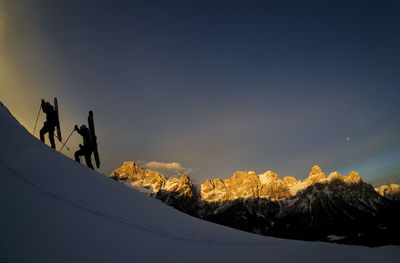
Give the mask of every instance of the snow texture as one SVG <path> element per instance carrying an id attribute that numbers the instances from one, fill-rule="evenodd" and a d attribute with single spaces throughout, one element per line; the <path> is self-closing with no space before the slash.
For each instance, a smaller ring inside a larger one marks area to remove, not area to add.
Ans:
<path id="1" fill-rule="evenodd" d="M 327 235 L 328 240 L 333 241 L 342 240 L 346 238 L 346 236 L 329 235 L 328 237 Z"/>
<path id="2" fill-rule="evenodd" d="M 307 242 L 265 237 L 239 231 L 191 217 L 163 204 L 159 201 L 118 183 L 70 159 L 48 147 L 32 136 L 12 117 L 4 106 L 0 105 L 1 148 L 0 153 L 0 172 L 1 176 L 0 191 L 0 262 L 177 262 L 181 261 L 200 262 L 351 262 L 359 261 L 370 262 L 396 261 L 400 255 L 400 247 L 388 246 L 373 248 L 314 242 Z"/>

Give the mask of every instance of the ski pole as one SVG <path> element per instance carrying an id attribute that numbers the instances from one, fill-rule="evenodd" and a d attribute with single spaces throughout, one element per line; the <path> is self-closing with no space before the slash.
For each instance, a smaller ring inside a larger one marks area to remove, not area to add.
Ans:
<path id="1" fill-rule="evenodd" d="M 38 120 L 41 110 L 41 105 L 40 105 L 36 120 L 34 128 L 33 136 L 35 133 L 35 132 Z"/>
<path id="2" fill-rule="evenodd" d="M 66 143 L 65 141 L 61 149 L 64 147 L 69 151 L 70 151 L 70 149 L 66 144 Z M 60 151 L 61 153 L 61 150 Z"/>
<path id="3" fill-rule="evenodd" d="M 60 148 L 60 153 L 64 147 L 73 133 L 75 130 L 75 128 L 74 128 L 64 143 L 61 149 Z"/>
<path id="4" fill-rule="evenodd" d="M 70 150 L 68 146 L 66 145 L 65 144 L 64 142 L 63 147 L 65 145 L 66 149 L 69 151 Z M 59 140 L 62 144 L 62 142 L 58 136 L 57 135 L 53 135 Z"/>

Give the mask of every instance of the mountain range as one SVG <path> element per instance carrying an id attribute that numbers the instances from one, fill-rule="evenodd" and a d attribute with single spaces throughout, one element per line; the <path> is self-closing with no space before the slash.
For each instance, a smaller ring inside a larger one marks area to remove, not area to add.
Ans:
<path id="1" fill-rule="evenodd" d="M 208 222 L 185 214 L 139 192 L 131 189 L 55 151 L 30 134 L 11 114 L 5 106 L 0 102 L 0 167 L 1 174 L 0 193 L 0 205 L 2 213 L 0 217 L 0 262 L 175 262 L 187 259 L 194 263 L 247 262 L 308 262 L 312 263 L 329 262 L 394 262 L 399 258 L 400 252 L 397 246 L 366 247 L 341 245 L 323 242 L 309 242 L 275 238 L 248 233 Z M 152 187 L 140 186 L 141 190 L 152 194 Z"/>
<path id="2" fill-rule="evenodd" d="M 111 172 L 110 177 L 162 201 L 167 204 L 181 211 L 196 217 L 249 232 L 265 235 L 304 240 L 316 240 L 332 242 L 373 246 L 388 244 L 400 244 L 400 228 L 398 223 L 400 218 L 400 186 L 395 184 L 385 185 L 375 188 L 363 181 L 360 175 L 354 171 L 344 176 L 335 171 L 326 177 L 325 173 L 317 166 L 312 167 L 308 178 L 302 181 L 292 177 L 279 178 L 277 174 L 271 171 L 260 174 L 250 171 L 236 171 L 231 178 L 207 180 L 198 188 L 194 186 L 191 180 L 185 173 L 178 178 L 173 177 L 167 178 L 158 172 L 142 168 L 133 162 L 124 162 L 122 166 Z"/>

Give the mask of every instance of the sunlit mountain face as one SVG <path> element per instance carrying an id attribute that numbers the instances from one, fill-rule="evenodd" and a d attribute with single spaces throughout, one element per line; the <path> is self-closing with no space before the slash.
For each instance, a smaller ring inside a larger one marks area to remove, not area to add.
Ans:
<path id="1" fill-rule="evenodd" d="M 133 162 L 126 162 L 121 166 L 111 173 L 110 177 L 118 181 L 163 201 L 163 202 L 191 215 L 228 226 L 255 233 L 280 237 L 309 240 L 319 240 L 331 242 L 358 244 L 373 246 L 387 244 L 400 244 L 400 229 L 397 223 L 400 218 L 400 202 L 396 201 L 400 196 L 400 186 L 395 184 L 385 185 L 374 189 L 371 185 L 365 182 L 358 173 L 354 171 L 344 176 L 335 171 L 326 177 L 325 173 L 317 166 L 312 167 L 307 179 L 302 181 L 292 177 L 281 178 L 271 170 L 259 175 L 251 171 L 235 172 L 231 178 L 207 180 L 199 187 L 194 186 L 187 174 L 183 174 L 180 178 L 171 177 L 167 178 L 158 172 L 141 168 Z"/>

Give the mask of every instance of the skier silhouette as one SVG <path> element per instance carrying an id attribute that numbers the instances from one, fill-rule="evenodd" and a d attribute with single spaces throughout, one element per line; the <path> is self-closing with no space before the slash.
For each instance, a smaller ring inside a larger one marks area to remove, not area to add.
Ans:
<path id="1" fill-rule="evenodd" d="M 91 137 L 89 129 L 84 125 L 82 125 L 79 129 L 77 124 L 76 126 L 75 124 L 75 129 L 83 138 L 83 145 L 79 144 L 80 150 L 76 151 L 74 155 L 75 156 L 75 160 L 80 163 L 80 156 L 84 155 L 86 163 L 89 168 L 94 169 L 94 168 L 91 161 L 91 155 L 94 149 L 94 146 Z"/>
<path id="2" fill-rule="evenodd" d="M 40 131 L 40 140 L 43 142 L 45 142 L 44 134 L 49 133 L 49 137 L 50 143 L 52 148 L 55 149 L 54 132 L 55 128 L 57 125 L 57 113 L 52 105 L 48 102 L 46 102 L 42 99 L 41 103 L 41 107 L 43 111 L 46 115 L 46 122 L 44 122 L 44 125 Z"/>

